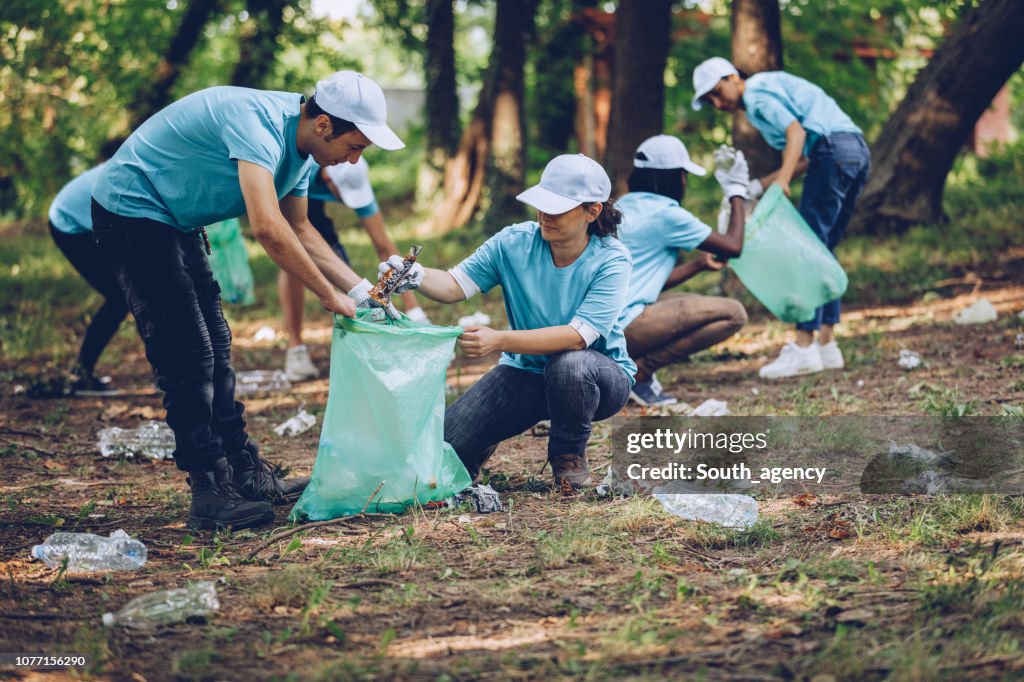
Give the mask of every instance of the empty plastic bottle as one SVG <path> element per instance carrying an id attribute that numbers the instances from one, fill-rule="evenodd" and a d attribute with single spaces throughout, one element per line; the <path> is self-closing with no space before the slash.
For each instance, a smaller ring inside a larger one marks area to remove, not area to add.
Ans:
<path id="1" fill-rule="evenodd" d="M 127 603 L 122 609 L 115 613 L 104 613 L 102 617 L 103 626 L 110 627 L 115 625 L 137 629 L 144 629 L 181 622 L 191 617 L 206 616 L 218 610 L 220 606 L 214 582 L 200 581 L 181 588 L 160 591 L 140 596 Z"/>
<path id="2" fill-rule="evenodd" d="M 281 370 L 253 370 L 236 373 L 236 395 L 245 395 L 259 393 L 279 392 L 290 390 L 292 386 L 285 373 Z"/>
<path id="3" fill-rule="evenodd" d="M 70 572 L 120 571 L 138 569 L 146 563 L 147 549 L 143 542 L 130 538 L 124 531 L 119 529 L 106 537 L 92 534 L 59 532 L 51 535 L 40 545 L 32 547 L 32 556 L 42 561 L 52 568 L 61 566 L 65 557 L 68 561 L 66 569 Z"/>
<path id="4" fill-rule="evenodd" d="M 100 430 L 98 447 L 102 456 L 146 457 L 159 460 L 172 458 L 175 447 L 175 439 L 173 433 L 165 423 L 154 421 L 144 421 L 136 429 L 123 429 L 116 426 Z"/>
<path id="5" fill-rule="evenodd" d="M 727 494 L 669 494 L 657 493 L 653 495 L 668 512 L 685 519 L 719 523 L 726 528 L 749 529 L 758 521 L 758 502 L 747 495 Z"/>

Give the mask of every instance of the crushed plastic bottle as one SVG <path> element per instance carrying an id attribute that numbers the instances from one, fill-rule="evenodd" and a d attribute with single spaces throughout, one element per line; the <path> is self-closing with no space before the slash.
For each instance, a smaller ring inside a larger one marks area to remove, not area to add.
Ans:
<path id="1" fill-rule="evenodd" d="M 303 433 L 316 425 L 316 417 L 308 412 L 303 408 L 296 414 L 274 428 L 274 432 L 279 436 L 294 436 Z"/>
<path id="2" fill-rule="evenodd" d="M 287 391 L 293 387 L 283 370 L 252 370 L 236 373 L 236 395 L 244 396 L 259 393 L 269 393 Z"/>
<path id="3" fill-rule="evenodd" d="M 145 564 L 147 556 L 146 546 L 140 541 L 131 538 L 121 529 L 111 533 L 109 537 L 85 533 L 71 533 L 63 532 L 51 534 L 41 545 L 32 546 L 32 556 L 42 561 L 52 569 L 61 566 L 65 557 L 68 559 L 67 572 L 87 572 L 137 570 Z"/>
<path id="4" fill-rule="evenodd" d="M 117 456 L 132 457 L 139 456 L 158 460 L 171 459 L 175 448 L 175 439 L 172 431 L 164 422 L 144 421 L 135 429 L 125 429 L 118 427 L 110 427 L 100 431 L 98 446 L 101 455 L 105 457 Z"/>
<path id="5" fill-rule="evenodd" d="M 181 588 L 160 591 L 144 595 L 132 600 L 116 613 L 104 613 L 102 617 L 103 626 L 110 627 L 116 625 L 136 629 L 145 629 L 182 622 L 192 617 L 204 617 L 218 610 L 220 605 L 214 583 L 209 581 L 200 581 Z"/>
<path id="6" fill-rule="evenodd" d="M 457 323 L 459 327 L 476 326 L 488 326 L 491 322 L 491 317 L 487 314 L 479 310 L 470 315 L 461 317 L 460 316 Z"/>
<path id="7" fill-rule="evenodd" d="M 740 529 L 748 529 L 754 526 L 758 518 L 758 502 L 748 495 L 728 494 L 673 494 L 657 493 L 653 495 L 667 511 L 683 519 L 718 523 L 724 527 Z"/>
<path id="8" fill-rule="evenodd" d="M 730 414 L 727 402 L 714 399 L 708 399 L 692 410 L 690 416 L 714 417 L 721 416 L 726 416 Z"/>

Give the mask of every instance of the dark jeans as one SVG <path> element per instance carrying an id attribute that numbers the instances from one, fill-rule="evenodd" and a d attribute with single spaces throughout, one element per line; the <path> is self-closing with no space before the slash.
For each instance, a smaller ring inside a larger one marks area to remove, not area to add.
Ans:
<path id="1" fill-rule="evenodd" d="M 307 215 L 310 222 L 333 250 L 346 264 L 351 264 L 345 249 L 338 238 L 336 230 L 332 220 L 326 213 L 326 201 L 309 198 Z"/>
<path id="2" fill-rule="evenodd" d="M 239 452 L 247 440 L 242 404 L 234 400 L 235 375 L 230 363 L 231 333 L 221 310 L 220 289 L 211 272 L 199 230 L 187 233 L 153 220 L 123 217 L 109 212 L 95 201 L 91 202 L 95 239 L 118 279 L 145 346 L 147 358 L 154 369 L 159 386 L 163 391 L 168 424 L 176 436 L 175 462 L 181 470 L 208 470 L 216 459 Z"/>
<path id="3" fill-rule="evenodd" d="M 812 148 L 800 203 L 799 211 L 811 228 L 832 253 L 843 236 L 847 225 L 853 213 L 856 202 L 866 182 L 870 167 L 870 154 L 864 139 L 860 134 L 843 132 L 820 138 Z M 840 320 L 840 302 L 837 298 L 818 308 L 814 319 L 797 324 L 797 329 L 811 331 L 819 329 L 822 324 L 834 325 Z"/>
<path id="4" fill-rule="evenodd" d="M 50 232 L 55 244 L 84 279 L 104 297 L 104 302 L 92 317 L 85 331 L 78 358 L 79 365 L 91 374 L 99 358 L 128 313 L 128 309 L 123 292 L 108 262 L 98 248 L 91 233 L 86 232 L 70 234 L 59 231 L 50 222 Z"/>
<path id="5" fill-rule="evenodd" d="M 542 375 L 501 364 L 492 369 L 446 410 L 444 435 L 473 476 L 500 442 L 519 434 L 543 419 L 552 420 L 547 455 L 583 454 L 592 431 L 591 422 L 609 418 L 621 410 L 629 396 L 630 382 L 622 368 L 606 356 L 592 349 L 562 352 L 551 356 Z"/>

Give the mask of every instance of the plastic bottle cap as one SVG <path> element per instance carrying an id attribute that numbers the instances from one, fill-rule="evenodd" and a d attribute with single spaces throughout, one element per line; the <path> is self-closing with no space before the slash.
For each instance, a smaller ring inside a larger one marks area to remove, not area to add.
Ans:
<path id="1" fill-rule="evenodd" d="M 109 627 L 114 624 L 114 614 L 109 612 L 102 614 L 102 622 L 104 626 Z"/>
<path id="2" fill-rule="evenodd" d="M 33 545 L 31 552 L 32 556 L 37 559 L 42 559 L 43 555 L 44 549 L 42 545 Z"/>

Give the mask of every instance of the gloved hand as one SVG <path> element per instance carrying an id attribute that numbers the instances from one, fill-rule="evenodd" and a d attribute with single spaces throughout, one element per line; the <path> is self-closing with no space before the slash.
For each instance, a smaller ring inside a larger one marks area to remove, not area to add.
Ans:
<path id="1" fill-rule="evenodd" d="M 373 286 L 367 279 L 363 279 L 348 292 L 348 295 L 355 300 L 357 305 L 361 306 L 365 306 L 366 302 L 369 298 L 369 293 Z"/>
<path id="2" fill-rule="evenodd" d="M 750 182 L 748 165 L 742 151 L 736 151 L 736 157 L 732 167 L 727 170 L 716 170 L 715 177 L 721 187 L 726 198 L 729 199 L 734 196 L 746 197 L 748 190 L 748 186 Z"/>
<path id="3" fill-rule="evenodd" d="M 389 303 L 386 311 L 371 300 L 369 293 L 373 286 L 368 280 L 363 279 L 354 287 L 347 294 L 355 300 L 358 307 L 369 308 L 372 312 L 371 321 L 382 323 L 388 317 L 395 319 L 399 318 L 399 313 L 393 304 Z"/>
<path id="4" fill-rule="evenodd" d="M 392 293 L 395 294 L 400 294 L 419 287 L 423 280 L 425 273 L 423 266 L 418 263 L 414 263 L 408 274 L 398 285 Z M 400 270 L 404 267 L 404 262 L 402 257 L 398 255 L 391 255 L 386 262 L 379 263 L 379 271 L 382 276 L 388 269 L 393 268 Z"/>
<path id="5" fill-rule="evenodd" d="M 758 200 L 764 194 L 764 188 L 760 180 L 755 178 L 756 179 L 751 180 L 748 186 L 747 198 L 753 200 Z"/>

